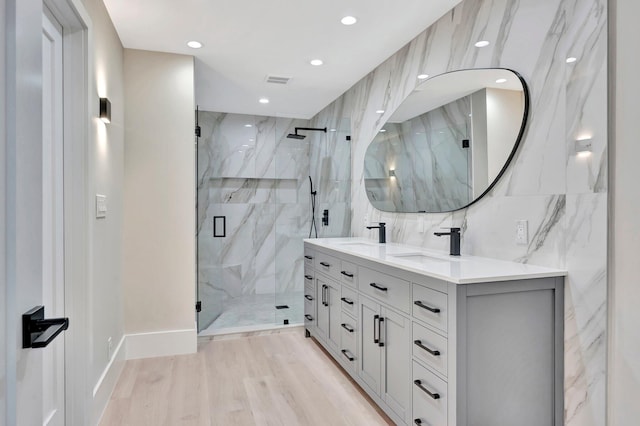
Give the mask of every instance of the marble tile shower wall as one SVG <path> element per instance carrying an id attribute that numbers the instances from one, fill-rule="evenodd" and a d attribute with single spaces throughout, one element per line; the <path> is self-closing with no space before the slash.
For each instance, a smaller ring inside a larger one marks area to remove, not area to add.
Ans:
<path id="1" fill-rule="evenodd" d="M 461 225 L 463 229 L 463 253 L 565 268 L 569 271 L 565 299 L 565 424 L 572 426 L 604 425 L 605 419 L 607 170 L 607 3 L 603 0 L 465 0 L 369 74 L 311 121 L 329 121 L 334 117 L 350 116 L 352 124 L 352 210 L 351 235 L 375 238 L 364 227 L 365 214 L 372 220 L 385 220 L 389 225 L 388 240 L 447 251 L 447 242 L 432 235 L 434 231 L 446 226 Z M 520 72 L 529 85 L 531 100 L 529 122 L 519 151 L 500 182 L 488 196 L 470 208 L 451 214 L 426 214 L 427 230 L 423 233 L 416 232 L 419 215 L 383 213 L 372 208 L 366 197 L 363 175 L 363 159 L 368 145 L 392 112 L 416 86 L 418 74 L 436 75 L 452 69 L 506 67 Z M 515 246 L 515 220 L 529 220 L 530 242 L 527 246 Z M 593 153 L 586 158 L 575 155 L 574 140 L 584 137 L 592 137 Z M 473 46 L 477 40 L 489 40 L 493 44 L 481 49 Z M 321 156 L 312 155 L 312 169 L 320 167 Z M 570 65 L 564 62 L 570 55 L 579 59 Z M 388 112 L 382 116 L 374 112 L 379 108 Z"/>
<path id="2" fill-rule="evenodd" d="M 308 126 L 308 120 L 302 120 L 200 111 L 199 120 L 202 132 L 198 148 L 198 274 L 199 296 L 204 306 L 199 318 L 199 328 L 204 329 L 220 315 L 229 300 L 257 294 L 274 294 L 274 302 L 280 294 L 302 290 L 303 252 L 302 238 L 307 235 L 310 221 L 308 181 L 309 159 L 309 142 L 302 140 L 286 139 L 295 126 Z M 213 238 L 213 216 L 226 216 L 226 238 Z"/>

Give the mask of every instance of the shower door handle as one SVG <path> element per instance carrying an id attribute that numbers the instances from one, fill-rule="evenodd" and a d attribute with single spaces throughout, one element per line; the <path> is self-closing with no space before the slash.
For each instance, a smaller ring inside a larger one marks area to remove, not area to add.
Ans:
<path id="1" fill-rule="evenodd" d="M 213 237 L 216 238 L 222 238 L 226 237 L 226 216 L 214 216 L 213 219 Z"/>

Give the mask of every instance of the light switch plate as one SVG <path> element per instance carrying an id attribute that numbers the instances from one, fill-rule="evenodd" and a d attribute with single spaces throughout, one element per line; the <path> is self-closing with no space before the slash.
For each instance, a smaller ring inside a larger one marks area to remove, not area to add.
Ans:
<path id="1" fill-rule="evenodd" d="M 107 212 L 107 197 L 104 195 L 96 194 L 96 218 L 106 218 Z"/>
<path id="2" fill-rule="evenodd" d="M 517 220 L 516 223 L 516 245 L 528 245 L 528 220 Z"/>

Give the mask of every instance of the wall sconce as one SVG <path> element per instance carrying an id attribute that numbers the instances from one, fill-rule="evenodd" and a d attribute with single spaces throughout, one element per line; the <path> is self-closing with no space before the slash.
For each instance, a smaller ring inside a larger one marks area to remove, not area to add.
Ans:
<path id="1" fill-rule="evenodd" d="M 389 177 L 391 178 L 395 178 L 396 176 L 395 169 L 390 169 L 389 172 Z"/>
<path id="2" fill-rule="evenodd" d="M 582 156 L 587 156 L 591 154 L 592 150 L 592 139 L 590 138 L 586 138 L 586 139 L 575 140 L 575 151 L 577 155 Z"/>
<path id="3" fill-rule="evenodd" d="M 111 121 L 111 104 L 108 98 L 100 98 L 99 116 L 102 121 L 106 123 L 110 123 Z"/>

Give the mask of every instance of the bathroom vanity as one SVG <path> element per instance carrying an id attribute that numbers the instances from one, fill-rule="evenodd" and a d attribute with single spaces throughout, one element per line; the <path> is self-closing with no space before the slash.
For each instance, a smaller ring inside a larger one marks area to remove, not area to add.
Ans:
<path id="1" fill-rule="evenodd" d="M 364 238 L 305 239 L 305 327 L 307 335 L 315 338 L 362 388 L 398 425 L 561 425 L 563 417 L 563 284 L 566 271 L 471 256 L 453 256 L 397 244 L 379 244 Z"/>

